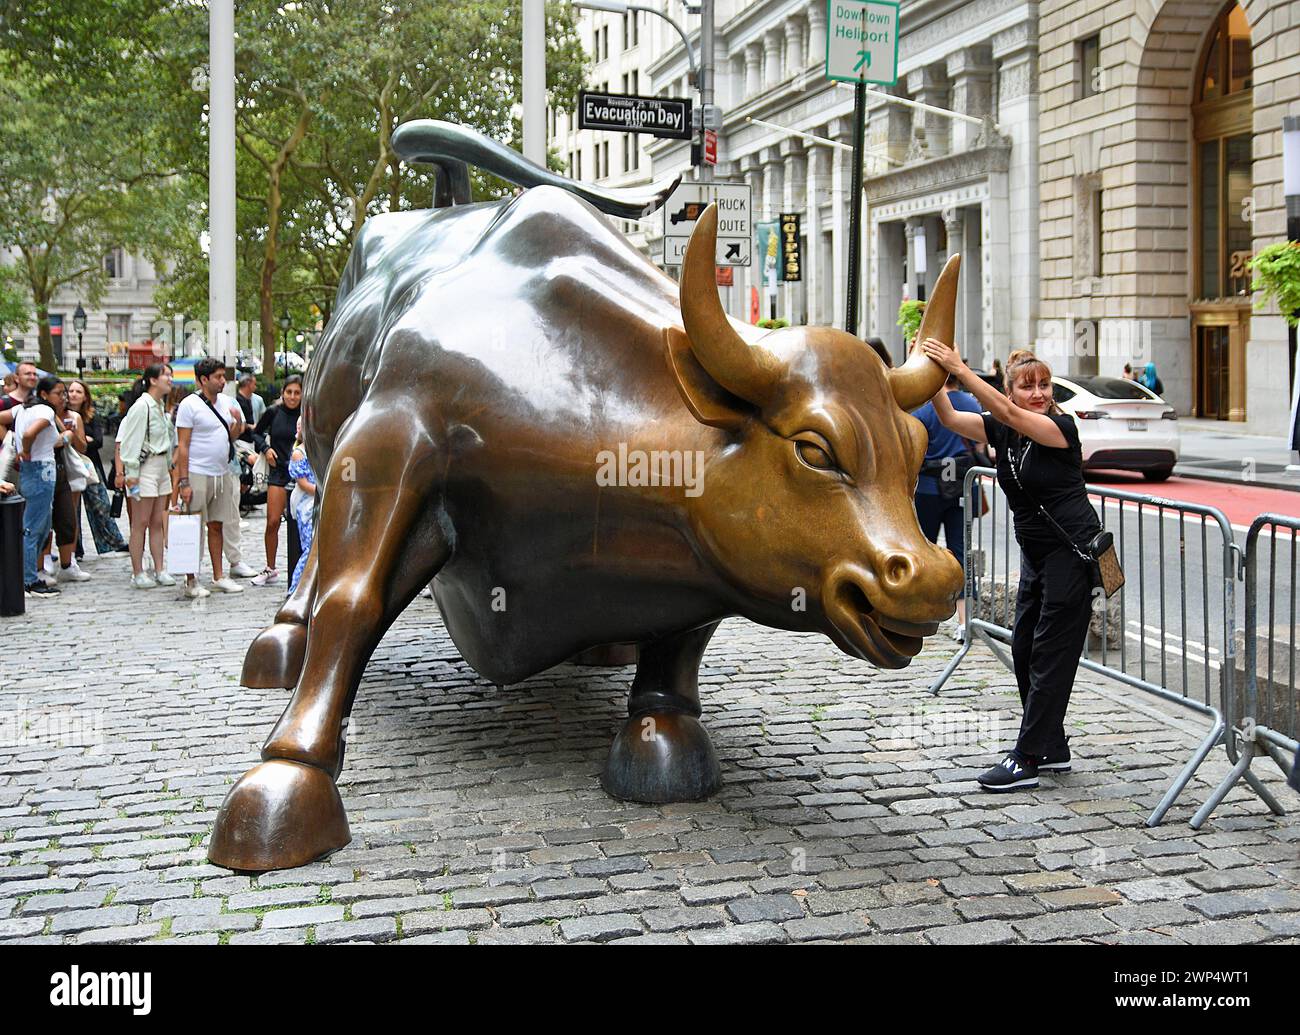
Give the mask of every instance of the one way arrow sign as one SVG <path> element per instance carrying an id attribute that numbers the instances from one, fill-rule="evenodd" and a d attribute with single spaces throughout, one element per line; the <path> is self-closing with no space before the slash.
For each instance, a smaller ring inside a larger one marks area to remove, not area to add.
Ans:
<path id="1" fill-rule="evenodd" d="M 730 261 L 737 261 L 741 259 L 740 250 L 741 246 L 739 242 L 735 242 L 728 245 L 725 255 L 725 258 Z"/>

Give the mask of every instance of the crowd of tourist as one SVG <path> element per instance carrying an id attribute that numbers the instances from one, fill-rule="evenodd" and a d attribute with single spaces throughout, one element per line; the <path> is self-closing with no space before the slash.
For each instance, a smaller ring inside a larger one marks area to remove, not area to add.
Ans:
<path id="1" fill-rule="evenodd" d="M 175 586 L 186 599 L 244 592 L 241 578 L 262 586 L 278 583 L 279 524 L 290 521 L 288 589 L 294 588 L 310 545 L 316 483 L 301 441 L 301 377 L 290 376 L 275 404 L 266 405 L 250 372 L 242 376 L 235 394 L 226 394 L 226 367 L 215 359 L 200 359 L 194 366 L 194 389 L 173 382 L 173 368 L 164 362 L 150 366 L 119 399 L 120 416 L 111 457 L 104 454 L 108 426 L 85 381 L 43 374 L 27 361 L 5 377 L 0 403 L 0 496 L 23 498 L 22 580 L 28 599 L 57 595 L 61 584 L 89 582 L 92 576 L 80 566 L 87 527 L 98 556 L 130 554 L 131 584 L 140 591 Z M 200 518 L 200 567 L 205 544 L 211 577 L 205 586 L 195 572 L 174 574 L 167 569 L 169 519 L 183 512 Z M 267 509 L 264 567 L 259 570 L 244 562 L 241 550 L 242 509 L 257 501 L 255 472 L 262 473 Z"/>

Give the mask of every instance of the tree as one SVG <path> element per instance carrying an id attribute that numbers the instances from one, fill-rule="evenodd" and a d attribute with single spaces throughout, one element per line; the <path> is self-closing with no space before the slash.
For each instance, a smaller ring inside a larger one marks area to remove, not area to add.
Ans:
<path id="1" fill-rule="evenodd" d="M 0 347 L 5 347 L 6 329 L 23 328 L 30 324 L 32 311 L 24 278 L 21 269 L 7 265 L 0 265 Z"/>
<path id="2" fill-rule="evenodd" d="M 125 0 L 119 8 L 76 0 L 45 4 L 11 0 L 0 28 L 0 147 L 0 245 L 16 249 L 37 322 L 41 365 L 53 369 L 56 364 L 49 322 L 49 302 L 58 289 L 75 285 L 92 305 L 100 301 L 106 280 L 104 255 L 118 245 L 162 263 L 169 237 L 176 232 L 181 192 L 176 167 L 159 144 L 161 138 L 154 67 L 146 60 L 148 36 L 138 36 L 132 19 L 142 16 L 145 0 Z"/>

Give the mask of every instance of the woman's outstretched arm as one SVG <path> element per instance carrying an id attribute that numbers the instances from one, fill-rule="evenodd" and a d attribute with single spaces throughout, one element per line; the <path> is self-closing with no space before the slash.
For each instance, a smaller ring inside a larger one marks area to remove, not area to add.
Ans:
<path id="1" fill-rule="evenodd" d="M 1067 445 L 1064 435 L 1056 423 L 1044 414 L 1037 414 L 1016 405 L 1005 395 L 986 383 L 969 369 L 954 349 L 934 338 L 927 338 L 921 346 L 926 355 L 950 373 L 954 374 L 962 384 L 985 408 L 993 418 L 1044 446 L 1064 449 Z M 960 434 L 964 434 L 959 427 L 945 423 Z M 982 420 L 980 441 L 985 441 Z M 936 397 L 936 411 L 940 409 Z"/>

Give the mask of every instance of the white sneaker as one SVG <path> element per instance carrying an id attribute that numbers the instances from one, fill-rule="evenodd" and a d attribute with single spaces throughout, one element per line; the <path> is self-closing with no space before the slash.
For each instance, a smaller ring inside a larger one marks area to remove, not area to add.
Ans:
<path id="1" fill-rule="evenodd" d="M 61 568 L 57 576 L 59 581 L 83 582 L 91 579 L 91 576 L 80 568 L 75 558 L 68 567 Z"/>
<path id="2" fill-rule="evenodd" d="M 43 560 L 43 572 L 51 577 L 56 577 L 57 573 L 57 564 L 53 554 L 47 554 Z"/>
<path id="3" fill-rule="evenodd" d="M 57 588 L 57 579 L 55 575 L 44 570 L 38 572 L 37 579 L 49 588 Z"/>
<path id="4" fill-rule="evenodd" d="M 156 577 L 156 585 L 163 587 L 173 587 L 177 585 L 176 579 L 167 572 L 161 572 Z"/>
<path id="5" fill-rule="evenodd" d="M 156 587 L 158 583 L 152 575 L 143 571 L 139 574 L 134 576 L 131 581 L 134 588 L 139 589 L 151 589 Z"/>
<path id="6" fill-rule="evenodd" d="M 236 578 L 246 579 L 254 577 L 258 574 L 251 566 L 241 561 L 230 568 L 230 575 Z"/>
<path id="7" fill-rule="evenodd" d="M 225 593 L 243 593 L 245 589 L 228 576 L 219 580 L 215 580 L 210 584 L 213 591 Z"/>
<path id="8" fill-rule="evenodd" d="M 211 595 L 210 591 L 202 586 L 197 582 L 185 585 L 182 596 L 187 599 L 199 599 L 208 597 Z"/>
<path id="9" fill-rule="evenodd" d="M 265 568 L 259 574 L 252 579 L 252 584 L 258 586 L 268 585 L 278 581 L 278 570 L 270 568 Z"/>

